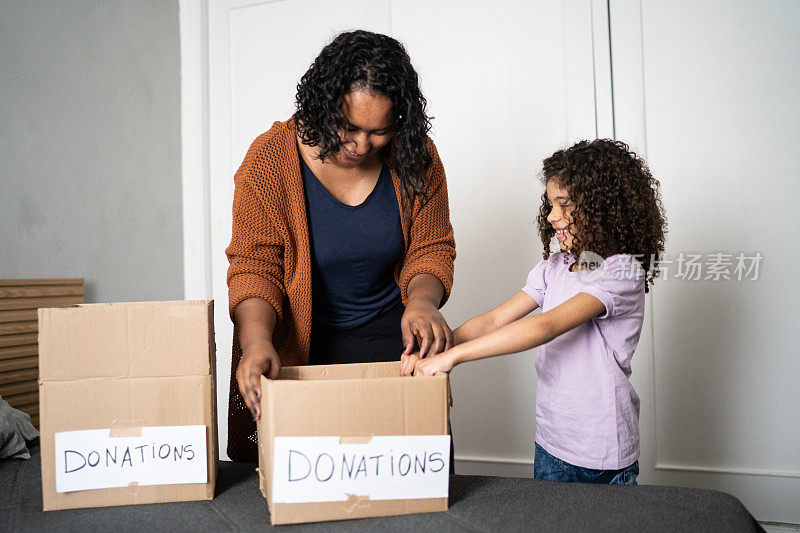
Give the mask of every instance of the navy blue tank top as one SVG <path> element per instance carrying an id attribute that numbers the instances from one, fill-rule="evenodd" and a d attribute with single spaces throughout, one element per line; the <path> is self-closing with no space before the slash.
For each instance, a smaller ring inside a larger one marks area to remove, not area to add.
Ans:
<path id="1" fill-rule="evenodd" d="M 365 324 L 400 301 L 400 291 L 394 279 L 394 270 L 404 253 L 404 241 L 397 198 L 388 168 L 384 166 L 372 192 L 360 205 L 350 206 L 334 198 L 322 185 L 301 157 L 301 165 L 307 208 L 312 269 L 312 322 L 328 328 L 346 330 Z"/>

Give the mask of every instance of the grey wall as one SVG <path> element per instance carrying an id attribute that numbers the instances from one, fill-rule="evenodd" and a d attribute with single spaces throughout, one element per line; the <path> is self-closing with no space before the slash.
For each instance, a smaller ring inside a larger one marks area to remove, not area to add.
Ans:
<path id="1" fill-rule="evenodd" d="M 178 1 L 51 1 L 0 1 L 0 229 L 0 278 L 33 277 L 85 277 L 87 302 L 180 299 L 183 295 L 183 271 L 180 154 L 180 71 Z"/>

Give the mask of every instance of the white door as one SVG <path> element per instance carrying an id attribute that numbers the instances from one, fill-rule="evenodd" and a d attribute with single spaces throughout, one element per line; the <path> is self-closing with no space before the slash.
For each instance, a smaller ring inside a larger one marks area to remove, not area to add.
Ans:
<path id="1" fill-rule="evenodd" d="M 533 223 L 542 189 L 536 177 L 542 158 L 573 140 L 611 134 L 611 114 L 607 104 L 598 115 L 596 101 L 610 102 L 610 67 L 594 70 L 593 55 L 608 57 L 608 36 L 592 32 L 592 16 L 605 17 L 605 2 L 560 3 L 518 1 L 496 2 L 353 0 L 332 3 L 321 0 L 290 0 L 271 2 L 220 0 L 208 5 L 210 199 L 210 278 L 216 313 L 219 434 L 223 458 L 227 436 L 226 420 L 232 328 L 227 314 L 226 259 L 223 252 L 230 239 L 233 175 L 252 140 L 278 120 L 284 120 L 292 114 L 296 83 L 325 43 L 342 30 L 360 28 L 394 35 L 406 45 L 435 119 L 432 134 L 446 167 L 458 254 L 454 293 L 444 312 L 453 327 L 477 311 L 490 307 L 517 291 L 540 253 Z M 534 352 L 475 364 L 454 375 L 456 405 L 452 416 L 458 460 L 463 471 L 495 471 L 509 464 L 521 476 L 532 473 L 533 408 L 535 400 Z"/>

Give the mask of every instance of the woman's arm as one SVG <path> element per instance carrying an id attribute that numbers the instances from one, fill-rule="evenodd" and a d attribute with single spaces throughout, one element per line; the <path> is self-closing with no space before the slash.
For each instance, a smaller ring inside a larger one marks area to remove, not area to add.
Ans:
<path id="1" fill-rule="evenodd" d="M 239 394 L 255 420 L 260 417 L 260 374 L 273 378 L 277 377 L 280 366 L 279 358 L 272 344 L 272 337 L 277 321 L 281 318 L 284 295 L 283 278 L 283 263 L 284 245 L 280 232 L 273 226 L 271 214 L 264 205 L 279 205 L 270 198 L 263 198 L 263 194 L 277 194 L 276 190 L 265 191 L 258 188 L 251 174 L 251 165 L 254 154 L 260 153 L 259 143 L 266 142 L 262 136 L 253 143 L 240 169 L 235 176 L 231 242 L 226 251 L 230 263 L 227 278 L 229 290 L 229 312 L 238 332 L 241 355 L 234 368 Z"/>
<path id="2" fill-rule="evenodd" d="M 444 169 L 433 142 L 428 139 L 428 148 L 433 159 L 428 175 L 429 182 L 425 199 L 417 195 L 412 207 L 407 249 L 397 279 L 406 308 L 401 325 L 404 346 L 403 357 L 408 356 L 413 349 L 413 342 L 415 335 L 419 341 L 421 355 L 434 354 L 452 346 L 452 333 L 445 320 L 439 311 L 446 301 L 452 286 L 455 245 L 452 226 L 450 222 L 446 180 Z"/>
<path id="3" fill-rule="evenodd" d="M 254 420 L 258 420 L 261 413 L 260 404 L 261 392 L 260 379 L 263 374 L 271 379 L 277 379 L 280 368 L 280 361 L 272 342 L 272 337 L 277 319 L 277 314 L 271 304 L 261 298 L 248 298 L 237 305 L 234 312 L 234 319 L 239 331 L 239 337 L 242 350 L 242 355 L 236 370 L 236 378 L 240 393 Z"/>
<path id="4" fill-rule="evenodd" d="M 417 361 L 414 375 L 433 375 L 438 372 L 450 372 L 455 365 L 468 361 L 523 351 L 546 343 L 558 336 L 605 312 L 605 306 L 596 298 L 586 293 L 580 293 L 548 312 L 520 319 L 482 336 L 461 344 L 436 356 Z"/>

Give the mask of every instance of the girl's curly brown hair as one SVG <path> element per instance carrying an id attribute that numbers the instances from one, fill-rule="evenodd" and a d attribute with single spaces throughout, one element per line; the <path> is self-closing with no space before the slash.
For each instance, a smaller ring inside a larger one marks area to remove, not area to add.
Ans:
<path id="1" fill-rule="evenodd" d="M 620 141 L 600 139 L 591 141 L 582 141 L 565 150 L 558 151 L 543 161 L 542 179 L 545 184 L 552 179 L 560 187 L 566 189 L 574 206 L 569 227 L 574 242 L 570 252 L 576 259 L 584 252 L 593 252 L 605 258 L 617 254 L 631 254 L 640 262 L 645 272 L 645 292 L 660 273 L 658 262 L 663 257 L 666 229 L 666 219 L 659 191 L 660 184 L 651 174 L 645 162 Z M 537 220 L 539 231 L 543 244 L 543 256 L 546 260 L 550 254 L 550 243 L 556 232 L 547 220 L 552 207 L 545 191 Z"/>

